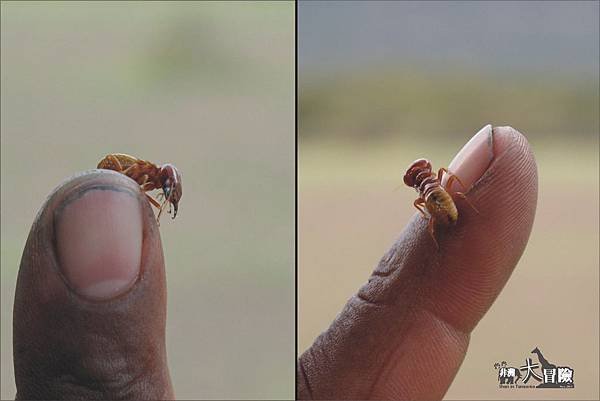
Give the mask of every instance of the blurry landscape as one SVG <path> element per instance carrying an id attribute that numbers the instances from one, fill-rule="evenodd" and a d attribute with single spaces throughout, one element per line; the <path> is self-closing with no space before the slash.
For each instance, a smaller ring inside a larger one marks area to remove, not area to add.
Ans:
<path id="1" fill-rule="evenodd" d="M 413 213 L 414 192 L 402 184 L 403 171 L 415 158 L 428 157 L 436 167 L 447 166 L 464 144 L 485 124 L 511 125 L 528 137 L 538 162 L 539 186 L 537 215 L 528 247 L 503 292 L 474 331 L 467 356 L 445 398 L 452 399 L 599 399 L 599 320 L 599 159 L 598 3 L 556 2 L 351 2 L 300 2 L 298 14 L 299 70 L 299 353 L 304 351 L 321 331 L 325 330 L 353 293 L 363 284 Z M 574 390 L 498 390 L 495 362 L 505 361 L 521 365 L 537 345 L 547 357 L 576 369 Z"/>
<path id="2" fill-rule="evenodd" d="M 141 2 L 137 3 L 25 3 L 2 3 L 1 14 L 1 113 L 1 386 L 0 399 L 13 399 L 15 394 L 12 357 L 12 306 L 18 266 L 31 223 L 47 195 L 65 178 L 93 167 L 109 152 L 124 152 L 159 163 L 172 162 L 182 171 L 184 191 L 177 220 L 163 219 L 161 232 L 166 262 L 168 289 L 167 351 L 176 396 L 181 399 L 290 399 L 294 393 L 294 101 L 294 3 Z"/>

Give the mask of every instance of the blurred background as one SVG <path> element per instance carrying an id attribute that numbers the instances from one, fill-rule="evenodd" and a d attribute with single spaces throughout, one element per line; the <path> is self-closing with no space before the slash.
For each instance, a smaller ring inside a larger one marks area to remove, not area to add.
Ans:
<path id="1" fill-rule="evenodd" d="M 599 2 L 314 2 L 300 1 L 298 10 L 299 120 L 299 353 L 303 352 L 321 331 L 325 330 L 345 303 L 365 281 L 413 213 L 414 192 L 402 185 L 402 175 L 409 163 L 420 156 L 431 159 L 436 167 L 447 166 L 458 151 L 484 124 L 511 125 L 527 136 L 535 153 L 539 170 L 539 197 L 536 219 L 527 249 L 505 289 L 473 333 L 468 354 L 446 397 L 450 399 L 599 399 L 599 275 L 598 271 L 599 215 L 598 175 L 599 93 Z M 567 391 L 499 389 L 494 363 L 504 361 L 521 366 L 536 345 L 552 363 L 570 365 L 575 371 L 575 388 Z"/>
<path id="2" fill-rule="evenodd" d="M 164 219 L 161 228 L 168 280 L 168 358 L 176 396 L 181 399 L 289 399 L 294 397 L 294 75 L 294 4 L 290 2 L 223 3 L 207 2 L 135 2 L 1 3 L 1 203 L 1 399 L 15 398 L 12 356 L 12 307 L 17 272 L 23 247 L 35 214 L 53 188 L 70 175 L 93 168 L 106 153 L 123 152 L 159 163 L 172 162 L 182 171 L 184 191 L 177 220 Z"/>

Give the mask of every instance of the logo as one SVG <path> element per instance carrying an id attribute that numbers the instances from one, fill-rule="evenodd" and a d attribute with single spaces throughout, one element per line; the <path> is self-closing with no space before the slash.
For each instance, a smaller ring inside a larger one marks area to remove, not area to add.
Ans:
<path id="1" fill-rule="evenodd" d="M 498 372 L 497 377 L 499 384 L 499 388 L 574 388 L 574 370 L 568 366 L 558 366 L 548 361 L 543 355 L 539 348 L 536 347 L 531 353 L 535 355 L 537 362 L 534 362 L 533 357 L 526 357 L 524 365 L 518 367 L 508 366 L 507 362 L 495 363 L 494 367 Z"/>

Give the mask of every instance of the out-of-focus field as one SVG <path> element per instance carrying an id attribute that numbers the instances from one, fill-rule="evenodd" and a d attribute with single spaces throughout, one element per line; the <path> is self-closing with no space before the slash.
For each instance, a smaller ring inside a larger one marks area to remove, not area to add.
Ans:
<path id="1" fill-rule="evenodd" d="M 537 158 L 540 178 L 538 206 L 535 223 L 528 246 L 517 268 L 495 304 L 473 332 L 467 357 L 446 397 L 450 399 L 551 399 L 595 399 L 598 395 L 598 262 L 598 169 L 597 140 L 585 147 L 532 144 Z M 299 203 L 299 353 L 303 352 L 320 332 L 326 329 L 351 295 L 365 282 L 383 254 L 398 236 L 403 226 L 413 214 L 414 191 L 404 187 L 396 192 L 404 167 L 417 157 L 423 155 L 446 166 L 463 144 L 458 142 L 454 145 L 442 148 L 433 144 L 420 143 L 420 149 L 397 142 L 370 148 L 307 145 L 300 148 Z M 574 367 L 576 374 L 576 388 L 568 391 L 510 391 L 498 389 L 494 363 L 506 360 L 521 364 L 535 346 L 552 351 L 552 360 Z M 471 133 L 465 133 L 463 142 L 467 141 Z M 579 178 L 567 173 L 580 172 Z"/>
<path id="2" fill-rule="evenodd" d="M 34 216 L 48 194 L 67 176 L 95 167 L 99 159 L 109 152 L 125 152 L 156 162 L 173 162 L 182 171 L 184 191 L 177 220 L 162 219 L 161 232 L 166 261 L 168 288 L 167 349 L 172 379 L 178 399 L 287 399 L 294 397 L 294 131 L 294 3 L 141 2 L 137 3 L 2 3 L 1 239 L 1 399 L 9 399 L 15 396 L 12 354 L 12 306 L 19 261 Z"/>
<path id="3" fill-rule="evenodd" d="M 512 125 L 528 137 L 536 157 L 539 174 L 539 196 L 535 222 L 527 248 L 510 280 L 493 306 L 474 331 L 466 359 L 445 398 L 454 399 L 597 399 L 599 367 L 599 294 L 598 81 L 573 80 L 567 83 L 539 77 L 508 79 L 480 76 L 469 71 L 446 73 L 411 72 L 399 68 L 360 70 L 348 75 L 300 75 L 299 220 L 299 353 L 303 352 L 322 331 L 326 329 L 349 298 L 362 285 L 415 211 L 412 205 L 416 193 L 402 184 L 402 175 L 410 162 L 419 157 L 430 158 L 436 167 L 447 166 L 463 145 L 485 124 Z M 537 345 L 553 363 L 568 365 L 575 369 L 576 388 L 567 391 L 499 389 L 494 363 L 504 361 L 521 366 Z"/>

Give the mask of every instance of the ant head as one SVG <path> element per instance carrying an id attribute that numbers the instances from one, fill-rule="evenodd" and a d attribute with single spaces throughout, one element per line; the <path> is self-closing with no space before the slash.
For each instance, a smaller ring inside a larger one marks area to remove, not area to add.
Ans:
<path id="1" fill-rule="evenodd" d="M 160 169 L 159 176 L 161 181 L 165 199 L 173 205 L 174 211 L 172 218 L 174 219 L 177 213 L 179 200 L 182 198 L 182 189 L 181 176 L 176 167 L 171 164 L 163 164 Z"/>
<path id="2" fill-rule="evenodd" d="M 411 163 L 404 176 L 404 182 L 407 186 L 412 187 L 419 184 L 415 182 L 418 174 L 424 171 L 431 171 L 431 164 L 428 160 L 424 159 L 419 159 Z"/>

